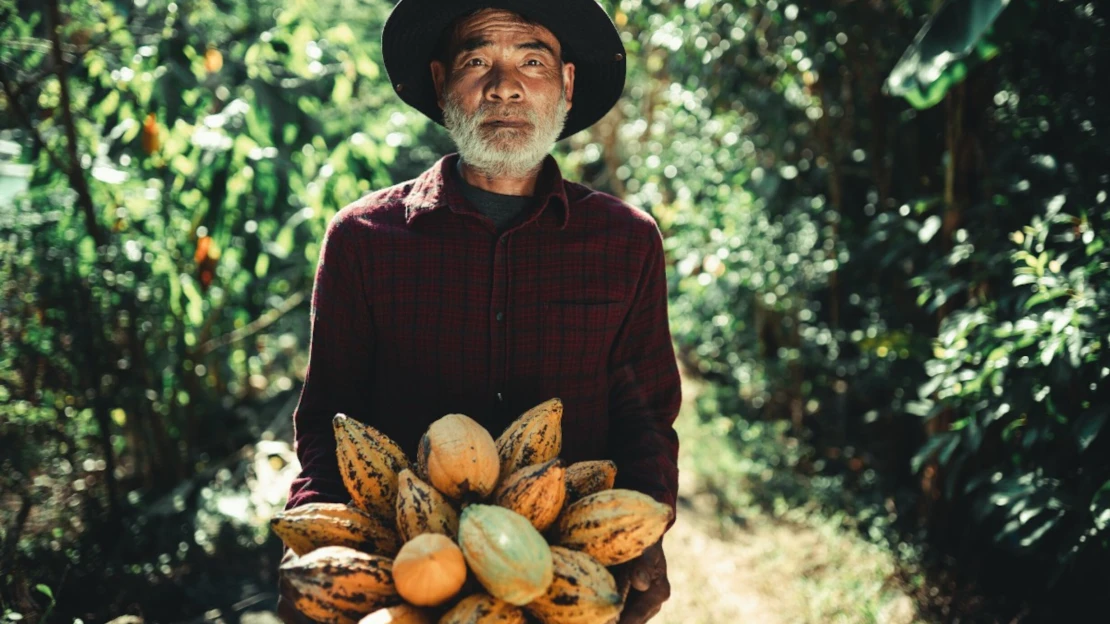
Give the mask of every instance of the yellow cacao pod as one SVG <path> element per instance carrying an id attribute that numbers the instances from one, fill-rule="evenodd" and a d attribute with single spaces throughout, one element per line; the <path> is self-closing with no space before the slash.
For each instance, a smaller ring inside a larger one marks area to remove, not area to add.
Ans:
<path id="1" fill-rule="evenodd" d="M 496 445 L 488 431 L 473 419 L 461 414 L 449 414 L 432 423 L 421 441 L 420 448 L 429 483 L 444 495 L 456 500 L 484 499 L 492 492 L 498 481 L 499 467 Z"/>
<path id="2" fill-rule="evenodd" d="M 562 438 L 561 423 L 563 412 L 563 404 L 559 398 L 552 398 L 526 411 L 520 416 L 498 437 L 496 442 L 500 465 L 500 474 L 505 478 L 520 469 L 528 466 L 545 462 L 558 456 L 561 450 Z"/>
<path id="3" fill-rule="evenodd" d="M 362 618 L 358 624 L 436 624 L 436 619 L 430 611 L 408 604 L 401 604 L 380 609 Z"/>
<path id="4" fill-rule="evenodd" d="M 271 520 L 271 528 L 285 544 L 299 556 L 323 546 L 346 546 L 374 554 L 393 556 L 401 546 L 401 541 L 393 527 L 382 520 L 348 504 L 336 503 L 308 503 L 295 508 L 278 512 Z"/>
<path id="5" fill-rule="evenodd" d="M 464 598 L 441 617 L 438 624 L 525 624 L 525 616 L 522 609 L 484 593 L 479 593 Z"/>
<path id="6" fill-rule="evenodd" d="M 608 460 L 593 460 L 573 463 L 566 470 L 567 504 L 574 502 L 588 495 L 613 488 L 617 471 L 615 462 Z"/>
<path id="7" fill-rule="evenodd" d="M 452 503 L 442 494 L 430 485 L 418 478 L 411 470 L 405 469 L 398 476 L 398 493 L 396 507 L 396 520 L 398 532 L 403 542 L 407 542 L 419 535 L 427 533 L 436 533 L 453 537 L 457 535 L 458 523 L 458 514 Z"/>
<path id="8" fill-rule="evenodd" d="M 419 606 L 437 606 L 446 602 L 457 594 L 466 581 L 467 567 L 461 550 L 449 536 L 427 532 L 409 541 L 401 548 L 393 562 L 393 579 L 398 592 L 409 603 Z"/>
<path id="9" fill-rule="evenodd" d="M 403 453 L 397 445 L 375 429 L 343 414 L 338 414 L 332 419 L 337 445 L 337 455 L 340 473 L 344 483 L 355 504 L 370 513 L 392 521 L 395 516 L 398 472 L 410 466 Z"/>
<path id="10" fill-rule="evenodd" d="M 567 507 L 558 522 L 555 541 L 559 545 L 587 553 L 606 566 L 620 564 L 639 556 L 645 549 L 658 541 L 662 536 L 673 515 L 672 509 L 642 493 L 625 489 L 611 489 L 587 496 Z"/>
<path id="11" fill-rule="evenodd" d="M 557 520 L 566 498 L 565 470 L 560 459 L 554 459 L 543 463 L 522 468 L 505 479 L 493 496 L 494 503 L 511 510 L 526 518 L 540 533 L 546 530 Z"/>
<path id="12" fill-rule="evenodd" d="M 551 549 L 554 563 L 554 578 L 547 591 L 525 607 L 545 624 L 604 624 L 620 615 L 622 599 L 613 576 L 600 562 L 584 553 L 553 545 Z"/>
<path id="13" fill-rule="evenodd" d="M 549 546 L 542 535 L 523 516 L 504 508 L 492 505 L 472 504 L 465 508 L 461 514 L 458 541 L 467 563 L 476 578 L 490 595 L 515 605 L 524 605 L 543 593 L 551 582 L 553 565 Z"/>
<path id="14" fill-rule="evenodd" d="M 293 607 L 313 620 L 338 624 L 355 624 L 367 613 L 402 602 L 393 584 L 390 559 L 377 555 L 373 555 L 342 546 L 325 546 L 282 564 L 279 569 L 298 594 Z"/>

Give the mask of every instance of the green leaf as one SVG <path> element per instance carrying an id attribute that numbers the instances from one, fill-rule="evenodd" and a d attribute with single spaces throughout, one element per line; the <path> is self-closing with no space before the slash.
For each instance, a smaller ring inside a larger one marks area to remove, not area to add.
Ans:
<path id="1" fill-rule="evenodd" d="M 968 70 L 968 63 L 977 64 L 996 54 L 987 46 L 976 56 L 968 57 L 974 51 L 1004 8 L 1009 4 L 1009 0 L 947 0 L 922 28 L 890 73 L 883 87 L 886 93 L 906 98 L 915 108 L 928 108 L 940 102 L 949 88 L 962 81 Z"/>
<path id="2" fill-rule="evenodd" d="M 1080 416 L 1075 425 L 1077 441 L 1080 451 L 1085 451 L 1105 426 L 1108 416 L 1110 416 L 1110 411 L 1104 411 L 1099 413 L 1093 412 L 1087 412 Z"/>
<path id="3" fill-rule="evenodd" d="M 1110 481 L 1106 481 L 1102 486 L 1095 494 L 1090 505 L 1090 512 L 1092 513 L 1094 525 L 1098 530 L 1103 531 L 1110 528 Z"/>
<path id="4" fill-rule="evenodd" d="M 203 322 L 203 296 L 198 289 L 194 280 L 188 275 L 182 275 L 181 278 L 182 291 L 187 299 L 186 312 L 187 317 L 191 324 L 195 326 L 200 326 Z"/>
<path id="5" fill-rule="evenodd" d="M 1030 533 L 1018 542 L 1023 547 L 1029 547 L 1036 543 L 1040 538 L 1057 524 L 1061 516 L 1058 512 L 1046 518 L 1043 522 L 1042 522 Z M 1037 517 L 1045 516 L 1049 514 L 1038 513 Z M 1028 522 L 1023 522 L 1023 526 L 1028 527 Z M 1044 510 L 1038 510 L 1039 513 Z"/>
<path id="6" fill-rule="evenodd" d="M 337 74 L 331 97 L 334 105 L 342 106 L 348 103 L 353 92 L 353 82 L 345 76 Z"/>
<path id="7" fill-rule="evenodd" d="M 1051 363 L 1055 353 L 1058 349 L 1061 343 L 1060 339 L 1056 337 L 1049 339 L 1047 346 L 1040 354 L 1040 360 L 1044 366 L 1049 366 Z"/>
<path id="8" fill-rule="evenodd" d="M 45 595 L 53 602 L 54 598 L 52 591 L 49 587 L 43 584 L 36 584 L 35 589 Z"/>
<path id="9" fill-rule="evenodd" d="M 929 438 L 919 451 L 915 454 L 911 460 L 911 471 L 915 474 L 919 473 L 924 464 L 929 460 L 937 449 L 947 442 L 950 435 L 942 433 Z"/>
<path id="10" fill-rule="evenodd" d="M 258 256 L 254 269 L 255 276 L 259 278 L 264 278 L 268 271 L 270 263 L 270 255 L 263 253 Z"/>

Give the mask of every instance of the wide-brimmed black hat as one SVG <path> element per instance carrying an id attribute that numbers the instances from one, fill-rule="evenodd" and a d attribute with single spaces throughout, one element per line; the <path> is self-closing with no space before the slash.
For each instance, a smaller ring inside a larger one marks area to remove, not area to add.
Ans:
<path id="1" fill-rule="evenodd" d="M 382 50 L 385 67 L 394 89 L 403 100 L 442 126 L 443 116 L 437 100 L 430 65 L 443 30 L 458 17 L 483 8 L 494 8 L 508 10 L 546 27 L 560 42 L 565 60 L 575 64 L 574 101 L 560 140 L 590 126 L 607 113 L 620 97 L 626 77 L 625 50 L 615 26 L 604 10 L 593 0 L 400 0 L 390 14 L 383 29 Z"/>

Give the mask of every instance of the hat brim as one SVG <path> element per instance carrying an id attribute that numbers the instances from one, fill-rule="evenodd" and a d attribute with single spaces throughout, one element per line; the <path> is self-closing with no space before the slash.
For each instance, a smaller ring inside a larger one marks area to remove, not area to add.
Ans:
<path id="1" fill-rule="evenodd" d="M 603 9 L 593 0 L 524 0 L 400 0 L 389 16 L 383 28 L 382 51 L 385 68 L 394 89 L 401 99 L 438 124 L 443 125 L 443 115 L 438 103 L 430 68 L 436 46 L 444 29 L 460 16 L 481 8 L 499 8 L 519 14 L 548 28 L 561 43 L 564 58 L 575 65 L 574 102 L 559 140 L 572 135 L 592 125 L 607 113 L 618 100 L 623 90 L 626 74 L 625 50 L 615 26 Z"/>

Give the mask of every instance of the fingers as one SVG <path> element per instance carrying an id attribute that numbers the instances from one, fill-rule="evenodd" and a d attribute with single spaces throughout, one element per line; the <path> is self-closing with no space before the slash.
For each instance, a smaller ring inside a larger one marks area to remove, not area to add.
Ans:
<path id="1" fill-rule="evenodd" d="M 621 614 L 619 624 L 643 624 L 659 613 L 662 605 L 670 596 L 671 591 L 669 581 L 665 575 L 653 582 L 647 591 L 630 593 Z"/>

